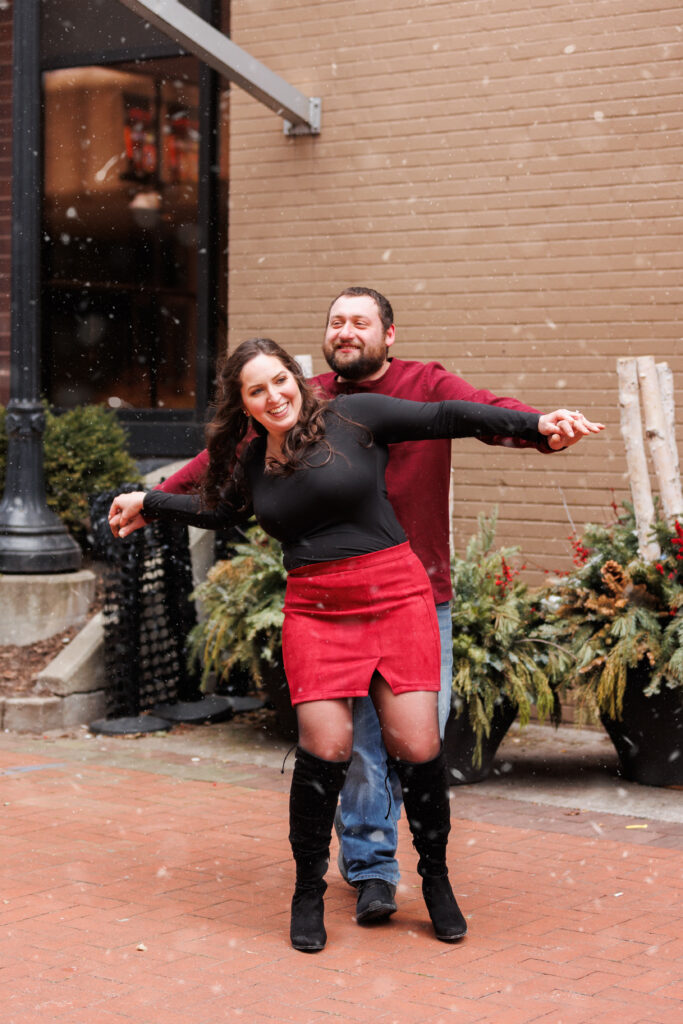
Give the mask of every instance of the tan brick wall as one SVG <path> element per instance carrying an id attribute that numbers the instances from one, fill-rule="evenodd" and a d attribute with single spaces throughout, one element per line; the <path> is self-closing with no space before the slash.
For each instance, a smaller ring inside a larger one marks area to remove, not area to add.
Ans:
<path id="1" fill-rule="evenodd" d="M 683 360 L 680 338 L 683 117 L 680 82 L 683 51 L 683 11 L 675 4 L 645 0 L 559 3 L 539 0 L 432 2 L 336 0 L 232 0 L 232 39 L 307 94 L 323 97 L 322 134 L 317 138 L 284 139 L 280 119 L 238 89 L 231 96 L 230 344 L 256 332 L 271 334 L 293 351 L 318 354 L 328 300 L 347 283 L 373 284 L 393 300 L 398 328 L 395 354 L 408 358 L 437 359 L 475 384 L 517 396 L 542 409 L 580 406 L 609 425 L 605 435 L 567 454 L 550 457 L 484 448 L 476 442 L 458 443 L 454 457 L 456 542 L 463 544 L 481 510 L 501 505 L 501 539 L 522 543 L 530 564 L 558 569 L 570 565 L 564 497 L 576 526 L 607 516 L 613 491 L 619 500 L 628 495 L 618 418 L 615 367 L 617 356 L 646 353 L 670 362 L 681 395 Z M 682 397 L 678 400 L 681 444 Z"/>

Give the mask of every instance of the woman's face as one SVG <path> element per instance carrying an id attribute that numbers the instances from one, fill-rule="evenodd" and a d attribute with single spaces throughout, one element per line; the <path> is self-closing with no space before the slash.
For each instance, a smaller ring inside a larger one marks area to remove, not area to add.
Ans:
<path id="1" fill-rule="evenodd" d="M 240 377 L 242 402 L 245 412 L 264 427 L 269 434 L 279 438 L 285 435 L 298 421 L 302 405 L 302 400 L 297 381 L 291 373 L 276 356 L 260 353 L 243 366 Z"/>

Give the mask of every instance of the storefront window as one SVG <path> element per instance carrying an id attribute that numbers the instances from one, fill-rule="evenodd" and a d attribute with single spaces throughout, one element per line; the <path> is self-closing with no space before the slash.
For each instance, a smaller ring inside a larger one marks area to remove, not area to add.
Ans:
<path id="1" fill-rule="evenodd" d="M 103 402 L 120 409 L 189 409 L 195 406 L 197 334 L 197 253 L 199 136 L 198 125 L 198 62 L 188 57 L 141 63 L 137 66 L 61 68 L 44 75 L 43 333 L 44 385 L 48 399 L 57 407 L 69 407 L 86 402 Z"/>

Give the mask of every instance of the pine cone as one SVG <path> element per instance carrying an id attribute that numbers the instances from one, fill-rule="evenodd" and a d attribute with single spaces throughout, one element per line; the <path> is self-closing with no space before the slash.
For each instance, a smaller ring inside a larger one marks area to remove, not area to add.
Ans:
<path id="1" fill-rule="evenodd" d="M 603 565 L 601 571 L 601 577 L 607 591 L 614 596 L 620 596 L 630 581 L 625 571 L 619 563 L 613 560 L 609 560 Z"/>

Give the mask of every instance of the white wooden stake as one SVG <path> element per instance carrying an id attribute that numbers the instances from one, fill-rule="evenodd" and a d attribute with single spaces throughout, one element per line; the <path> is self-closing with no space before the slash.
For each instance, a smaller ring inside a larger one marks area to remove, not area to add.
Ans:
<path id="1" fill-rule="evenodd" d="M 683 494 L 668 439 L 668 432 L 655 364 L 653 357 L 639 357 L 637 361 L 638 365 L 638 376 L 643 407 L 645 431 L 658 480 L 664 516 L 668 521 L 683 516 Z"/>
<path id="2" fill-rule="evenodd" d="M 638 539 L 639 554 L 647 561 L 656 561 L 660 555 L 660 550 L 657 542 L 651 538 L 651 532 L 655 519 L 654 505 L 651 491 L 645 450 L 642 432 L 636 359 L 621 358 L 617 362 L 619 385 L 619 401 L 621 413 L 621 430 L 625 448 L 629 479 L 634 509 Z"/>
<path id="3" fill-rule="evenodd" d="M 680 479 L 680 471 L 678 450 L 676 441 L 675 422 L 675 397 L 673 373 L 667 363 L 656 363 L 659 386 L 664 410 L 665 425 L 667 429 L 667 438 L 673 460 L 675 473 Z"/>

